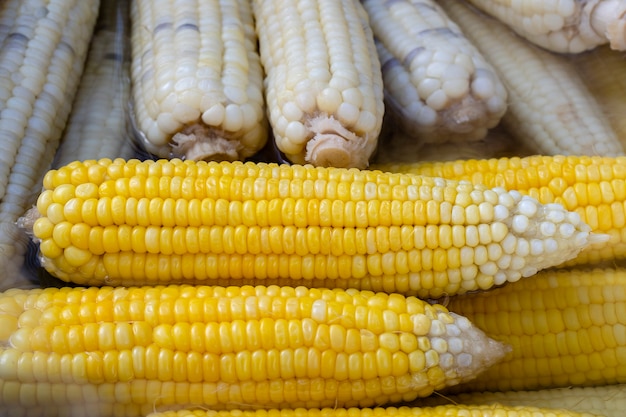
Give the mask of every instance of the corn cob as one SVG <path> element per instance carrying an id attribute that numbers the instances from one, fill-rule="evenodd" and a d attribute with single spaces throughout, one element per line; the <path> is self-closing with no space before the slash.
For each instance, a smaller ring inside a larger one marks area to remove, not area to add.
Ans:
<path id="1" fill-rule="evenodd" d="M 626 60 L 623 54 L 612 50 L 606 45 L 585 53 L 574 54 L 569 57 L 581 75 L 589 90 L 596 98 L 608 118 L 611 125 L 621 141 L 623 146 L 626 146 L 626 118 L 622 117 L 626 110 L 626 103 L 624 99 L 626 92 Z"/>
<path id="2" fill-rule="evenodd" d="M 498 22 L 477 12 L 461 2 L 452 0 L 442 0 L 438 3 L 491 63 L 504 83 L 509 93 L 508 109 L 501 122 L 522 145 L 532 149 L 533 153 L 550 155 L 559 154 L 615 156 L 625 153 L 620 141 L 610 125 L 609 119 L 582 80 L 576 69 L 565 57 L 556 55 L 529 44 Z"/>
<path id="3" fill-rule="evenodd" d="M 269 136 L 263 94 L 263 73 L 257 49 L 257 42 L 250 2 L 246 0 L 184 0 L 166 3 L 143 0 L 131 2 L 132 31 L 131 66 L 133 109 L 131 113 L 139 140 L 147 151 L 161 158 L 176 157 L 198 160 L 239 160 L 252 156 L 264 146 Z"/>
<path id="4" fill-rule="evenodd" d="M 59 167 L 76 160 L 108 158 L 129 158 L 134 156 L 133 138 L 127 125 L 127 108 L 130 96 L 130 55 L 129 51 L 130 43 L 128 34 L 129 26 L 129 2 L 122 0 L 102 0 L 99 15 L 75 101 L 52 166 Z"/>
<path id="5" fill-rule="evenodd" d="M 199 406 L 214 409 L 236 408 L 335 407 L 373 406 L 389 402 L 410 401 L 448 386 L 470 380 L 503 356 L 507 347 L 487 338 L 464 318 L 448 312 L 444 307 L 412 297 L 353 290 L 308 289 L 304 287 L 248 286 L 219 287 L 170 285 L 126 288 L 54 288 L 26 290 L 12 289 L 0 295 L 0 321 L 2 332 L 0 347 L 0 407 L 10 413 L 31 407 L 61 407 L 74 404 L 90 404 L 95 409 L 116 403 L 126 407 L 124 417 L 146 414 L 151 410 Z"/>
<path id="6" fill-rule="evenodd" d="M 582 268 L 576 269 L 552 269 L 539 272 L 536 276 L 485 292 L 452 297 L 445 306 L 450 310 L 467 317 L 489 336 L 513 347 L 502 361 L 487 370 L 469 384 L 456 387 L 447 392 L 530 390 L 577 386 L 595 386 L 626 383 L 626 342 L 624 338 L 626 325 L 626 269 L 621 267 L 609 268 Z"/>
<path id="7" fill-rule="evenodd" d="M 555 52 L 568 53 L 577 53 L 595 48 L 600 45 L 610 44 L 611 49 L 626 50 L 626 2 L 619 0 L 567 0 L 555 2 L 546 1 L 524 0 L 515 1 L 507 0 L 467 0 L 478 8 L 505 23 L 518 34 L 539 46 Z"/>
<path id="8" fill-rule="evenodd" d="M 626 259 L 626 188 L 626 158 L 575 156 L 529 156 L 478 160 L 461 160 L 446 162 L 429 162 L 373 165 L 372 168 L 388 172 L 394 172 L 433 176 L 456 180 L 468 180 L 475 184 L 482 184 L 488 187 L 502 187 L 508 190 L 514 190 L 534 198 L 543 204 L 559 203 L 568 210 L 578 213 L 594 232 L 610 236 L 608 240 L 592 245 L 573 259 L 563 263 L 567 266 Z"/>
<path id="9" fill-rule="evenodd" d="M 455 395 L 433 395 L 427 398 L 415 400 L 411 405 L 413 406 L 428 407 L 447 404 L 496 404 L 515 407 L 524 406 L 530 406 L 544 408 L 564 408 L 576 412 L 597 414 L 606 417 L 622 417 L 626 400 L 626 384 L 612 384 L 595 387 L 576 387 L 558 388 L 527 391 L 481 392 L 462 393 Z"/>
<path id="10" fill-rule="evenodd" d="M 35 200 L 39 189 L 41 178 L 50 165 L 71 108 L 72 101 L 83 67 L 98 10 L 99 1 L 40 0 L 20 1 L 6 0 L 0 3 L 0 113 L 0 136 L 2 144 L 0 155 L 0 276 L 2 280 L 0 288 L 7 288 L 13 285 L 12 280 L 23 281 L 22 267 L 26 248 L 27 237 L 16 225 L 17 220 Z"/>
<path id="11" fill-rule="evenodd" d="M 302 164 L 306 162 L 318 166 L 351 167 L 365 168 L 376 147 L 378 135 L 381 129 L 384 109 L 382 73 L 367 15 L 360 2 L 351 0 L 291 0 L 287 1 L 269 0 L 253 0 L 261 59 L 266 73 L 265 90 L 270 122 L 277 148 L 292 162 Z"/>
<path id="12" fill-rule="evenodd" d="M 523 277 L 572 257 L 589 244 L 607 237 L 588 233 L 588 226 L 579 221 L 579 215 L 565 211 L 560 204 L 540 205 L 534 199 L 511 192 L 440 179 L 363 170 L 260 163 L 187 161 L 176 160 L 144 161 L 122 159 L 76 162 L 48 173 L 44 180 L 44 187 L 34 211 L 33 233 L 40 249 L 43 266 L 55 277 L 83 285 L 133 285 L 161 283 L 206 283 L 216 279 L 237 280 L 284 280 L 289 283 L 360 288 L 411 293 L 432 297 L 487 288 Z"/>
<path id="13" fill-rule="evenodd" d="M 575 412 L 563 409 L 542 409 L 534 407 L 510 407 L 497 405 L 487 406 L 448 405 L 435 407 L 419 407 L 396 406 L 358 409 L 354 408 L 294 409 L 243 411 L 218 411 L 201 409 L 157 412 L 149 414 L 148 417 L 471 417 L 599 417 L 599 415 Z"/>
<path id="14" fill-rule="evenodd" d="M 361 2 L 368 13 L 382 67 L 386 106 L 390 109 L 406 132 L 420 142 L 431 143 L 459 142 L 480 140 L 486 136 L 488 130 L 498 124 L 507 107 L 507 92 L 493 68 L 433 0 L 403 0 L 399 1 L 367 0 Z"/>

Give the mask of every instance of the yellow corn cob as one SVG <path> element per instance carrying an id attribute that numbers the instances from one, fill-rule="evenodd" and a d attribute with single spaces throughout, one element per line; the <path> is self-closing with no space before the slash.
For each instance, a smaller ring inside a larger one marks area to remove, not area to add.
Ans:
<path id="1" fill-rule="evenodd" d="M 131 1 L 131 33 L 133 118 L 140 141 L 149 152 L 160 157 L 184 157 L 188 159 L 233 160 L 244 159 L 256 153 L 267 141 L 268 131 L 263 94 L 263 73 L 257 49 L 257 42 L 250 2 L 246 0 L 184 0 L 167 2 Z"/>
<path id="2" fill-rule="evenodd" d="M 522 145 L 532 149 L 535 154 L 562 154 L 616 156 L 625 153 L 620 141 L 610 125 L 609 119 L 585 85 L 576 69 L 565 57 L 556 55 L 529 44 L 498 22 L 477 12 L 462 2 L 454 0 L 442 0 L 438 3 L 491 63 L 504 83 L 509 93 L 508 109 L 501 122 Z"/>
<path id="3" fill-rule="evenodd" d="M 379 169 L 383 171 L 433 176 L 456 180 L 468 180 L 475 184 L 481 184 L 491 187 L 501 187 L 531 196 L 544 204 L 559 203 L 569 210 L 578 213 L 594 232 L 611 236 L 607 241 L 594 244 L 564 265 L 584 264 L 626 258 L 626 164 L 626 158 L 575 156 L 530 156 L 526 157 L 508 157 L 478 160 L 461 160 L 445 162 L 393 163 L 372 165 L 372 169 Z"/>
<path id="4" fill-rule="evenodd" d="M 135 155 L 132 138 L 127 123 L 127 113 L 130 94 L 129 24 L 128 20 L 129 2 L 122 0 L 102 0 L 97 24 L 90 46 L 85 67 L 70 116 L 52 166 L 59 167 L 76 160 L 108 158 L 129 158 Z"/>
<path id="5" fill-rule="evenodd" d="M 626 94 L 626 59 L 623 53 L 613 51 L 607 46 L 602 46 L 588 52 L 579 54 L 572 54 L 570 58 L 576 67 L 590 91 L 596 98 L 624 146 L 626 146 L 626 119 L 622 116 L 626 111 L 626 102 L 623 98 Z"/>
<path id="6" fill-rule="evenodd" d="M 468 0 L 473 5 L 503 22 L 520 35 L 532 42 L 551 51 L 569 53 L 576 53 L 595 48 L 599 45 L 610 43 L 611 49 L 626 50 L 626 2 L 619 0 L 573 0 L 551 1 L 523 0 L 514 1 L 510 0 Z"/>
<path id="7" fill-rule="evenodd" d="M 220 279 L 284 280 L 290 283 L 361 288 L 409 293 L 432 297 L 487 288 L 523 277 L 572 257 L 595 240 L 605 241 L 606 236 L 589 234 L 577 214 L 565 211 L 559 204 L 539 205 L 534 199 L 511 192 L 440 179 L 374 171 L 262 163 L 186 161 L 176 160 L 143 161 L 118 159 L 76 162 L 48 173 L 33 216 L 38 218 L 31 229 L 39 245 L 43 267 L 60 279 L 84 285 L 132 285 L 160 283 L 199 283 Z"/>
<path id="8" fill-rule="evenodd" d="M 552 269 L 539 272 L 536 276 L 481 293 L 475 293 L 451 298 L 445 306 L 450 310 L 467 317 L 489 336 L 512 346 L 511 350 L 502 361 L 487 370 L 469 384 L 456 387 L 449 392 L 526 390 L 579 386 L 596 386 L 626 382 L 626 342 L 625 336 L 626 323 L 626 268 L 608 268 Z"/>
<path id="9" fill-rule="evenodd" d="M 465 37 L 455 23 L 451 21 L 433 0 L 420 1 L 416 0 L 369 0 L 361 1 L 369 15 L 382 68 L 386 103 L 406 132 L 420 142 L 431 143 L 459 142 L 480 140 L 486 136 L 488 130 L 498 124 L 507 107 L 507 92 L 494 70 L 481 54 Z"/>
<path id="10" fill-rule="evenodd" d="M 17 1 L 9 0 L 0 3 L 0 214 L 0 288 L 9 288 L 14 278 L 22 277 L 22 267 L 27 238 L 15 223 L 33 203 L 39 191 L 41 178 L 50 165 L 71 108 L 72 102 L 83 67 L 98 10 L 98 0 L 29 0 Z"/>
<path id="11" fill-rule="evenodd" d="M 365 168 L 376 147 L 378 135 L 381 129 L 384 109 L 382 74 L 366 12 L 357 0 L 291 0 L 287 1 L 267 0 L 253 0 L 261 58 L 266 73 L 265 84 L 269 117 L 277 147 L 292 162 L 301 164 L 306 162 L 318 166 L 351 167 Z"/>
<path id="12" fill-rule="evenodd" d="M 359 409 L 355 408 L 293 409 L 244 411 L 218 411 L 201 409 L 157 412 L 149 414 L 148 417 L 471 417 L 595 417 L 599 417 L 599 415 L 575 412 L 563 409 L 542 409 L 534 407 L 510 407 L 498 405 L 484 406 L 447 405 L 435 407 L 417 407 L 397 406 Z"/>
<path id="13" fill-rule="evenodd" d="M 481 392 L 462 393 L 455 395 L 433 395 L 427 398 L 417 400 L 410 405 L 422 407 L 449 404 L 496 404 L 515 407 L 524 406 L 529 406 L 545 408 L 564 408 L 576 412 L 597 414 L 606 417 L 623 417 L 626 400 L 626 384 L 612 384 L 595 387 L 576 387 L 558 388 L 527 391 Z"/>
<path id="14" fill-rule="evenodd" d="M 0 408 L 10 414 L 31 407 L 50 408 L 48 415 L 55 415 L 55 407 L 90 406 L 95 410 L 115 404 L 126 407 L 124 417 L 146 414 L 151 410 L 199 406 L 208 408 L 339 407 L 373 406 L 390 402 L 407 401 L 473 378 L 505 355 L 506 347 L 487 338 L 463 317 L 448 312 L 444 307 L 412 297 L 353 290 L 308 289 L 304 287 L 248 286 L 217 287 L 201 286 L 156 286 L 152 287 L 55 288 L 27 290 L 12 289 L 0 295 Z"/>

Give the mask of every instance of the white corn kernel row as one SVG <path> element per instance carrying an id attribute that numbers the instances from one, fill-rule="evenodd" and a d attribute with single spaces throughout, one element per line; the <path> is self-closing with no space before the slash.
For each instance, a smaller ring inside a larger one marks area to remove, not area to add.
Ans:
<path id="1" fill-rule="evenodd" d="M 0 133 L 2 148 L 0 154 L 0 275 L 4 280 L 0 285 L 4 288 L 12 286 L 11 278 L 17 279 L 21 276 L 27 237 L 18 228 L 16 221 L 36 199 L 44 172 L 49 168 L 71 110 L 74 97 L 83 68 L 99 7 L 99 0 L 25 0 L 16 2 L 12 0 L 0 3 Z"/>
<path id="2" fill-rule="evenodd" d="M 75 160 L 129 158 L 133 156 L 135 152 L 127 123 L 127 108 L 130 97 L 129 21 L 129 3 L 124 0 L 102 0 L 98 21 L 74 104 L 60 145 L 55 156 L 53 167 L 60 167 Z"/>
<path id="3" fill-rule="evenodd" d="M 353 167 L 366 167 L 375 149 L 382 124 L 383 107 L 382 74 L 366 12 L 359 2 L 351 0 L 291 0 L 287 1 L 269 0 L 253 0 L 261 57 L 266 73 L 265 86 L 269 116 L 277 146 L 291 162 L 300 163 L 308 162 L 318 166 Z"/>
<path id="4" fill-rule="evenodd" d="M 196 0 L 164 1 L 141 0 L 132 2 L 131 9 L 132 30 L 132 59 L 131 70 L 132 80 L 133 116 L 139 136 L 146 150 L 160 157 L 182 157 L 195 160 L 232 160 L 243 159 L 256 153 L 266 142 L 268 135 L 262 87 L 263 75 L 257 49 L 257 42 L 250 2 L 246 0 Z"/>
<path id="5" fill-rule="evenodd" d="M 363 4 L 368 12 L 382 66 L 386 103 L 408 133 L 419 141 L 427 143 L 439 143 L 453 141 L 479 140 L 485 137 L 489 129 L 497 125 L 507 108 L 507 92 L 493 68 L 467 39 L 455 23 L 448 18 L 440 7 L 432 0 L 364 0 Z"/>
<path id="6" fill-rule="evenodd" d="M 504 25 L 478 12 L 462 2 L 449 0 L 438 0 L 441 6 L 492 64 L 505 84 L 509 94 L 509 107 L 501 122 L 522 144 L 537 153 L 550 155 L 561 154 L 597 155 L 610 156 L 624 155 L 624 150 L 606 115 L 585 85 L 575 67 L 564 58 L 534 46 L 513 33 Z"/>
<path id="7" fill-rule="evenodd" d="M 626 0 L 553 0 L 549 1 L 541 0 L 468 0 L 473 5 L 503 22 L 520 35 L 539 46 L 555 52 L 576 53 L 609 43 L 612 49 L 626 50 Z"/>

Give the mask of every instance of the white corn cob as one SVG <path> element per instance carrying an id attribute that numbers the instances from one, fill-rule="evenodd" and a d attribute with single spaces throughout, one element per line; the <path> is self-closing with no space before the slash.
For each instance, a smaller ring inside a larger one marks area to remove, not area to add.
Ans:
<path id="1" fill-rule="evenodd" d="M 528 391 L 509 391 L 461 393 L 453 395 L 435 395 L 415 401 L 412 405 L 428 407 L 449 404 L 498 404 L 506 406 L 530 406 L 544 408 L 564 408 L 574 412 L 589 413 L 606 417 L 623 417 L 626 403 L 626 384 L 610 384 L 593 387 L 575 387 L 543 389 Z"/>
<path id="2" fill-rule="evenodd" d="M 555 52 L 576 53 L 609 43 L 611 48 L 621 50 L 626 50 L 626 0 L 566 0 L 554 1 L 532 0 L 467 0 L 478 8 L 500 20 L 521 36 L 539 46 Z"/>
<path id="3" fill-rule="evenodd" d="M 408 134 L 425 143 L 440 143 L 452 141 L 472 141 L 484 138 L 488 130 L 498 124 L 507 107 L 507 92 L 493 68 L 433 0 L 363 0 L 362 4 L 368 12 L 382 66 L 385 96 L 386 103 Z"/>
<path id="4" fill-rule="evenodd" d="M 549 52 L 532 45 L 513 33 L 504 25 L 480 13 L 462 2 L 449 0 L 440 0 L 439 3 L 450 17 L 457 22 L 465 34 L 479 49 L 492 64 L 505 84 L 509 93 L 509 107 L 501 122 L 517 139 L 520 143 L 535 152 L 548 155 L 565 154 L 615 156 L 624 154 L 624 150 L 606 115 L 583 82 L 575 67 L 564 57 Z"/>
<path id="5" fill-rule="evenodd" d="M 588 52 L 577 54 L 572 54 L 570 58 L 581 75 L 583 80 L 602 108 L 622 143 L 626 148 L 626 119 L 624 115 L 626 111 L 626 58 L 622 52 L 611 50 L 606 44 Z"/>
<path id="6" fill-rule="evenodd" d="M 98 11 L 99 0 L 10 0 L 0 3 L 0 91 L 0 276 L 0 287 L 5 288 L 12 286 L 21 277 L 27 238 L 17 226 L 16 221 L 36 199 L 44 172 L 49 169 L 69 114 L 83 68 Z"/>
<path id="7" fill-rule="evenodd" d="M 81 80 L 70 116 L 59 147 L 56 153 L 53 167 L 59 167 L 68 164 L 74 160 L 131 158 L 135 152 L 131 135 L 127 125 L 127 107 L 130 96 L 129 21 L 129 3 L 124 0 L 102 0 L 98 20 Z"/>
<path id="8" fill-rule="evenodd" d="M 268 129 L 262 88 L 263 74 L 258 54 L 256 36 L 250 2 L 246 0 L 189 0 L 165 1 L 138 0 L 131 3 L 132 79 L 133 118 L 139 138 L 147 151 L 160 157 L 179 157 L 196 160 L 234 160 L 245 159 L 260 150 L 267 141 Z"/>
<path id="9" fill-rule="evenodd" d="M 269 116 L 277 146 L 291 162 L 312 164 L 318 166 L 351 167 L 366 167 L 375 149 L 381 128 L 384 108 L 382 74 L 366 12 L 358 1 L 350 0 L 253 0 L 261 58 L 266 73 L 265 86 Z"/>

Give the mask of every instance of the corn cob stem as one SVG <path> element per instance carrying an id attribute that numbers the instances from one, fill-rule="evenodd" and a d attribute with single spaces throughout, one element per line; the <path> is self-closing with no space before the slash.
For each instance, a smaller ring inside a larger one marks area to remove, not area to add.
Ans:
<path id="1" fill-rule="evenodd" d="M 610 236 L 607 241 L 593 244 L 570 261 L 564 262 L 567 266 L 626 259 L 626 228 L 624 207 L 626 203 L 626 196 L 623 191 L 626 187 L 626 159 L 622 157 L 556 156 L 528 156 L 522 158 L 516 157 L 470 160 L 461 160 L 444 162 L 394 163 L 373 165 L 371 169 L 378 169 L 384 171 L 426 175 L 456 180 L 466 180 L 491 187 L 503 187 L 532 197 L 544 204 L 558 203 L 579 214 L 594 232 Z"/>
<path id="2" fill-rule="evenodd" d="M 433 297 L 487 288 L 525 277 L 570 258 L 596 240 L 603 241 L 608 237 L 588 233 L 588 226 L 558 204 L 543 205 L 516 192 L 426 177 L 363 170 L 260 163 L 184 161 L 178 160 L 141 161 L 122 159 L 76 162 L 48 173 L 37 205 L 33 233 L 38 242 L 44 267 L 61 279 L 81 284 L 139 285 L 160 282 L 199 282 L 216 279 L 287 279 L 301 283 L 325 279 L 327 285 L 345 285 L 402 290 Z"/>
<path id="3" fill-rule="evenodd" d="M 41 178 L 50 165 L 69 114 L 76 88 L 82 72 L 85 58 L 98 11 L 98 1 L 33 0 L 29 1 L 5 1 L 0 6 L 0 85 L 0 137 L 2 141 L 2 151 L 0 155 L 0 277 L 9 280 L 18 275 L 23 263 L 27 237 L 15 224 L 18 219 L 36 199 Z"/>
<path id="4" fill-rule="evenodd" d="M 427 398 L 417 400 L 410 405 L 414 406 L 427 407 L 448 404 L 494 404 L 517 407 L 522 406 L 528 406 L 544 408 L 562 408 L 581 413 L 590 413 L 607 417 L 622 417 L 624 412 L 624 404 L 626 400 L 626 384 L 611 384 L 594 387 L 573 387 L 546 389 L 526 391 L 480 392 L 462 393 L 455 395 L 433 395 Z"/>
<path id="5" fill-rule="evenodd" d="M 409 407 L 405 406 L 378 408 L 353 409 L 338 408 L 316 409 L 294 409 L 243 411 L 218 411 L 198 409 L 158 412 L 151 413 L 148 417 L 462 417 L 466 416 L 487 417 L 600 417 L 593 414 L 575 412 L 563 409 L 542 409 L 535 407 L 509 407 L 500 405 L 484 406 L 449 405 L 434 407 Z"/>
<path id="6" fill-rule="evenodd" d="M 318 166 L 351 167 L 365 168 L 376 147 L 377 139 L 382 125 L 383 107 L 382 75 L 367 15 L 360 2 L 348 0 L 326 0 L 318 1 L 296 0 L 285 1 L 255 0 L 253 4 L 261 58 L 266 73 L 265 84 L 269 116 L 278 149 L 292 162 L 302 164 L 306 162 Z"/>
<path id="7" fill-rule="evenodd" d="M 127 122 L 127 113 L 130 96 L 130 78 L 129 2 L 121 0 L 102 0 L 99 15 L 82 76 L 71 113 L 52 166 L 59 167 L 76 160 L 108 158 L 132 158 L 135 153 L 133 142 Z"/>
<path id="8" fill-rule="evenodd" d="M 475 293 L 450 298 L 446 306 L 449 310 L 467 317 L 490 336 L 514 347 L 503 360 L 486 371 L 470 383 L 456 387 L 447 392 L 530 390 L 570 387 L 596 386 L 626 382 L 626 342 L 624 338 L 625 321 L 622 312 L 626 310 L 626 271 L 623 267 L 607 268 L 582 268 L 576 269 L 541 270 L 536 276 L 479 294 Z"/>
<path id="9" fill-rule="evenodd" d="M 459 142 L 480 140 L 486 136 L 488 130 L 498 124 L 507 107 L 507 91 L 492 67 L 481 54 L 465 37 L 455 23 L 451 21 L 434 1 L 403 0 L 399 1 L 369 0 L 361 2 L 368 12 L 382 66 L 386 103 L 406 132 L 419 141 L 429 143 Z"/>
<path id="10" fill-rule="evenodd" d="M 495 68 L 508 90 L 510 99 L 508 109 L 502 120 L 503 125 L 525 146 L 531 148 L 535 154 L 554 155 L 592 155 L 609 156 L 624 155 L 625 151 L 611 126 L 607 116 L 587 88 L 573 65 L 564 57 L 555 55 L 529 44 L 517 36 L 502 24 L 479 13 L 461 2 L 452 0 L 442 0 L 438 2 L 450 17 L 458 24 L 465 34 L 478 48 Z"/>
<path id="11" fill-rule="evenodd" d="M 163 158 L 178 157 L 195 160 L 237 160 L 249 157 L 261 149 L 267 140 L 268 130 L 262 89 L 263 75 L 256 45 L 257 41 L 250 2 L 246 0 L 223 1 L 203 0 L 168 2 L 156 2 L 147 0 L 131 2 L 132 38 L 132 74 L 133 118 L 139 139 L 148 152 Z"/>
<path id="12" fill-rule="evenodd" d="M 388 402 L 409 401 L 450 385 L 470 380 L 502 357 L 507 347 L 487 338 L 463 317 L 450 313 L 441 306 L 410 297 L 352 290 L 307 289 L 303 287 L 263 287 L 154 286 L 127 288 L 55 288 L 27 290 L 10 290 L 0 295 L 0 407 L 10 413 L 31 407 L 65 407 L 87 403 L 95 407 L 115 403 L 136 405 L 137 409 L 127 417 L 155 410 L 197 406 L 211 409 L 289 407 L 350 407 L 379 405 Z"/>
<path id="13" fill-rule="evenodd" d="M 588 1 L 568 0 L 557 2 L 552 2 L 529 0 L 514 1 L 506 0 L 468 0 L 474 5 L 505 23 L 516 32 L 537 45 L 556 52 L 571 53 L 577 53 L 610 43 L 611 49 L 626 50 L 626 2 L 619 0 L 592 0 Z"/>

